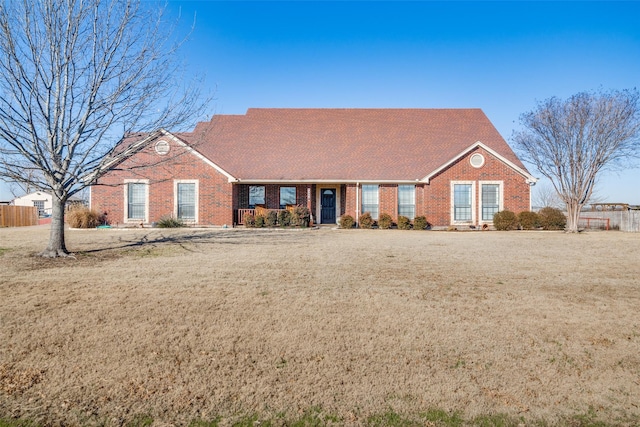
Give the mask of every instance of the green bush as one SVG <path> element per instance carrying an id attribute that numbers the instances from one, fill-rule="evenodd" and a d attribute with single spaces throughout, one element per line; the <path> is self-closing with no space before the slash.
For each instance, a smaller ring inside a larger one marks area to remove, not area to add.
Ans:
<path id="1" fill-rule="evenodd" d="M 518 227 L 518 221 L 515 213 L 511 211 L 507 210 L 503 210 L 494 214 L 493 220 L 493 224 L 496 230 L 501 230 L 503 231 L 517 229 Z"/>
<path id="2" fill-rule="evenodd" d="M 91 210 L 84 206 L 79 205 L 71 208 L 65 215 L 68 225 L 73 228 L 94 228 L 104 223 L 105 219 L 95 211 Z"/>
<path id="3" fill-rule="evenodd" d="M 265 218 L 265 225 L 268 227 L 275 227 L 277 223 L 278 216 L 278 212 L 274 210 L 269 210 Z"/>
<path id="4" fill-rule="evenodd" d="M 263 215 L 256 215 L 255 218 L 255 227 L 260 228 L 264 227 L 265 223 L 265 216 Z"/>
<path id="5" fill-rule="evenodd" d="M 178 228 L 185 227 L 185 224 L 181 219 L 173 217 L 174 216 L 164 216 L 157 221 L 156 226 L 159 228 Z"/>
<path id="6" fill-rule="evenodd" d="M 392 217 L 388 214 L 384 213 L 382 213 L 379 218 L 378 223 L 379 228 L 382 229 L 389 229 L 392 227 L 393 221 Z"/>
<path id="7" fill-rule="evenodd" d="M 397 227 L 401 230 L 410 230 L 411 228 L 411 223 L 408 217 L 404 216 L 398 216 Z"/>
<path id="8" fill-rule="evenodd" d="M 245 227 L 250 228 L 255 228 L 256 226 L 256 220 L 254 215 L 249 213 L 244 215 L 244 223 Z"/>
<path id="9" fill-rule="evenodd" d="M 366 229 L 370 229 L 373 227 L 374 221 L 369 212 L 365 212 L 360 215 L 359 220 L 359 224 L 360 228 Z"/>
<path id="10" fill-rule="evenodd" d="M 524 211 L 519 213 L 517 218 L 519 224 L 522 229 L 527 230 L 531 230 L 540 227 L 540 222 L 538 214 L 534 212 Z"/>
<path id="11" fill-rule="evenodd" d="M 538 212 L 540 223 L 544 230 L 564 230 L 566 223 L 566 218 L 564 214 L 559 209 L 550 207 L 545 207 Z"/>
<path id="12" fill-rule="evenodd" d="M 302 227 L 308 227 L 310 223 L 310 217 L 311 217 L 309 209 L 305 206 L 297 205 L 294 210 L 292 214 L 291 224 Z"/>
<path id="13" fill-rule="evenodd" d="M 350 229 L 354 226 L 355 222 L 354 218 L 352 216 L 348 215 L 342 215 L 339 222 L 340 228 L 346 229 Z"/>
<path id="14" fill-rule="evenodd" d="M 414 218 L 413 229 L 416 230 L 422 230 L 429 229 L 432 225 L 427 221 L 425 216 L 418 216 Z"/>
<path id="15" fill-rule="evenodd" d="M 279 211 L 277 218 L 278 223 L 281 227 L 285 227 L 290 225 L 291 223 L 291 213 L 287 210 L 281 210 L 283 211 Z"/>

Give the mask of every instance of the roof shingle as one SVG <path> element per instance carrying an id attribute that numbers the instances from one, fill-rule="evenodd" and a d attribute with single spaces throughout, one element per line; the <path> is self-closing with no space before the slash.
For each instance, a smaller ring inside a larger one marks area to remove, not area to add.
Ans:
<path id="1" fill-rule="evenodd" d="M 305 180 L 368 181 L 418 180 L 449 161 L 476 142 L 481 142 L 521 168 L 526 170 L 513 151 L 480 109 L 249 109 L 245 115 L 215 115 L 210 122 L 200 122 L 192 132 L 178 136 L 221 168 L 240 180 Z"/>

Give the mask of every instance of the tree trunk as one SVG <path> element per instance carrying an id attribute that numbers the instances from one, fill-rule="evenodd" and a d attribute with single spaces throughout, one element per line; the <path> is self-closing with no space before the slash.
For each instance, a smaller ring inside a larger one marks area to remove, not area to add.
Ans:
<path id="1" fill-rule="evenodd" d="M 64 211 L 66 200 L 61 200 L 53 194 L 53 204 L 51 222 L 50 236 L 48 245 L 44 251 L 40 253 L 40 256 L 50 258 L 70 256 L 66 248 L 65 242 L 64 215 Z"/>
<path id="2" fill-rule="evenodd" d="M 580 212 L 581 212 L 582 205 L 576 202 L 571 202 L 566 204 L 567 210 L 567 222 L 566 231 L 571 233 L 575 233 L 579 232 L 578 225 Z"/>

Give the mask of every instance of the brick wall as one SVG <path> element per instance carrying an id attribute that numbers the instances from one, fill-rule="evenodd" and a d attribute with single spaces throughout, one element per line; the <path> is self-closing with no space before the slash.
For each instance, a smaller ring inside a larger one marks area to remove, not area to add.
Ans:
<path id="1" fill-rule="evenodd" d="M 198 225 L 233 225 L 233 189 L 227 178 L 195 155 L 169 138 L 162 138 L 170 144 L 170 152 L 163 156 L 156 154 L 153 143 L 146 149 L 118 166 L 117 170 L 112 171 L 98 180 L 97 185 L 91 187 L 91 207 L 99 212 L 106 212 L 109 222 L 114 225 L 138 225 L 141 221 L 128 221 L 125 217 L 125 180 L 148 180 L 148 222 L 153 223 L 165 216 L 175 216 L 175 180 L 198 180 Z"/>
<path id="2" fill-rule="evenodd" d="M 480 201 L 480 188 L 479 181 L 503 181 L 503 209 L 507 209 L 517 213 L 530 210 L 530 186 L 526 183 L 526 179 L 503 162 L 481 148 L 477 148 L 460 159 L 431 179 L 429 184 L 424 187 L 423 213 L 433 225 L 451 225 L 451 181 L 471 181 L 475 183 L 475 197 L 476 225 L 479 221 L 477 212 Z M 485 159 L 484 165 L 478 169 L 470 165 L 469 159 L 475 152 L 483 155 Z"/>

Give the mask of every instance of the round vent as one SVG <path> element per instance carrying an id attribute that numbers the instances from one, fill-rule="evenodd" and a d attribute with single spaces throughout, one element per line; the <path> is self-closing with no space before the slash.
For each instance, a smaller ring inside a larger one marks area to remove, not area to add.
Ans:
<path id="1" fill-rule="evenodd" d="M 166 155 L 170 150 L 170 146 L 168 142 L 163 140 L 159 140 L 155 145 L 155 150 L 157 154 L 162 155 Z"/>
<path id="2" fill-rule="evenodd" d="M 470 158 L 470 164 L 475 168 L 479 168 L 483 166 L 485 162 L 485 159 L 483 155 L 479 153 L 474 153 Z"/>

